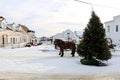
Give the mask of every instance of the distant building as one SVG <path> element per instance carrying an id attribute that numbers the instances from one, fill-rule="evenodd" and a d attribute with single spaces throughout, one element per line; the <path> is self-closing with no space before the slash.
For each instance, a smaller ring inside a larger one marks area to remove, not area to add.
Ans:
<path id="1" fill-rule="evenodd" d="M 120 15 L 118 16 L 113 17 L 113 20 L 106 22 L 105 23 L 106 36 L 107 38 L 111 38 L 113 43 L 113 44 L 120 45 Z"/>
<path id="2" fill-rule="evenodd" d="M 49 38 L 44 36 L 42 37 L 40 37 L 40 41 L 49 41 Z"/>
<path id="3" fill-rule="evenodd" d="M 66 41 L 73 41 L 78 43 L 79 41 L 79 37 L 75 34 L 77 33 L 75 33 L 68 29 L 69 30 L 64 31 L 61 33 L 59 33 L 53 36 L 53 41 L 56 39 L 60 39 Z"/>

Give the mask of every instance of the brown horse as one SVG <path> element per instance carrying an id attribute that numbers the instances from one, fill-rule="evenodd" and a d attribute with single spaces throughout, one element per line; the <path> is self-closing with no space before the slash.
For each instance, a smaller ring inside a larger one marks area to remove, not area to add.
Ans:
<path id="1" fill-rule="evenodd" d="M 56 50 L 58 46 L 60 49 L 60 51 L 59 56 L 60 54 L 62 58 L 64 54 L 64 50 L 69 49 L 73 50 L 72 51 L 71 55 L 72 55 L 73 58 L 75 56 L 75 52 L 76 46 L 74 42 L 63 41 L 59 39 L 55 39 L 54 43 L 55 47 Z"/>

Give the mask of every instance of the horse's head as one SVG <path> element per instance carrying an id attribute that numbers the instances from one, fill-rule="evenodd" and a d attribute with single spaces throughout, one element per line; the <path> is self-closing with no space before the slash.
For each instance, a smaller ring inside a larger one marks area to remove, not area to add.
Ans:
<path id="1" fill-rule="evenodd" d="M 62 40 L 58 39 L 55 39 L 54 43 L 55 47 L 56 50 L 58 46 L 59 47 L 60 47 Z"/>

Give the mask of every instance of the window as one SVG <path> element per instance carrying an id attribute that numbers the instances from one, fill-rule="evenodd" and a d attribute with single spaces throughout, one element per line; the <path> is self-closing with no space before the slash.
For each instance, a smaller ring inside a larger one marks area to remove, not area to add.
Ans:
<path id="1" fill-rule="evenodd" d="M 11 44 L 12 42 L 12 37 L 11 39 Z"/>
<path id="2" fill-rule="evenodd" d="M 15 44 L 15 38 L 13 38 L 13 44 Z"/>
<path id="3" fill-rule="evenodd" d="M 70 33 L 66 33 L 69 35 L 70 35 Z"/>
<path id="4" fill-rule="evenodd" d="M 116 25 L 116 32 L 118 32 L 118 25 Z"/>
<path id="5" fill-rule="evenodd" d="M 110 32 L 110 26 L 107 27 L 107 32 Z"/>

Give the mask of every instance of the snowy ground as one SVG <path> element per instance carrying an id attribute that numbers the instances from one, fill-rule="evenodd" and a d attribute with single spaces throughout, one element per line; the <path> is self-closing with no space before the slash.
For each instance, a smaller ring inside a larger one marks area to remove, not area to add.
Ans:
<path id="1" fill-rule="evenodd" d="M 118 51 L 112 52 L 113 56 L 112 59 L 107 62 L 108 66 L 101 67 L 93 66 L 88 66 L 80 64 L 80 58 L 76 53 L 75 57 L 71 57 L 70 53 L 69 51 L 65 52 L 65 53 L 64 57 L 61 57 L 58 55 L 59 51 L 54 49 L 54 45 L 43 44 L 43 45 L 31 47 L 19 48 L 14 49 L 6 48 L 0 48 L 0 80 L 44 80 L 42 79 L 51 80 L 90 80 L 120 80 L 119 73 L 120 75 L 120 52 L 118 47 L 117 50 Z"/>

